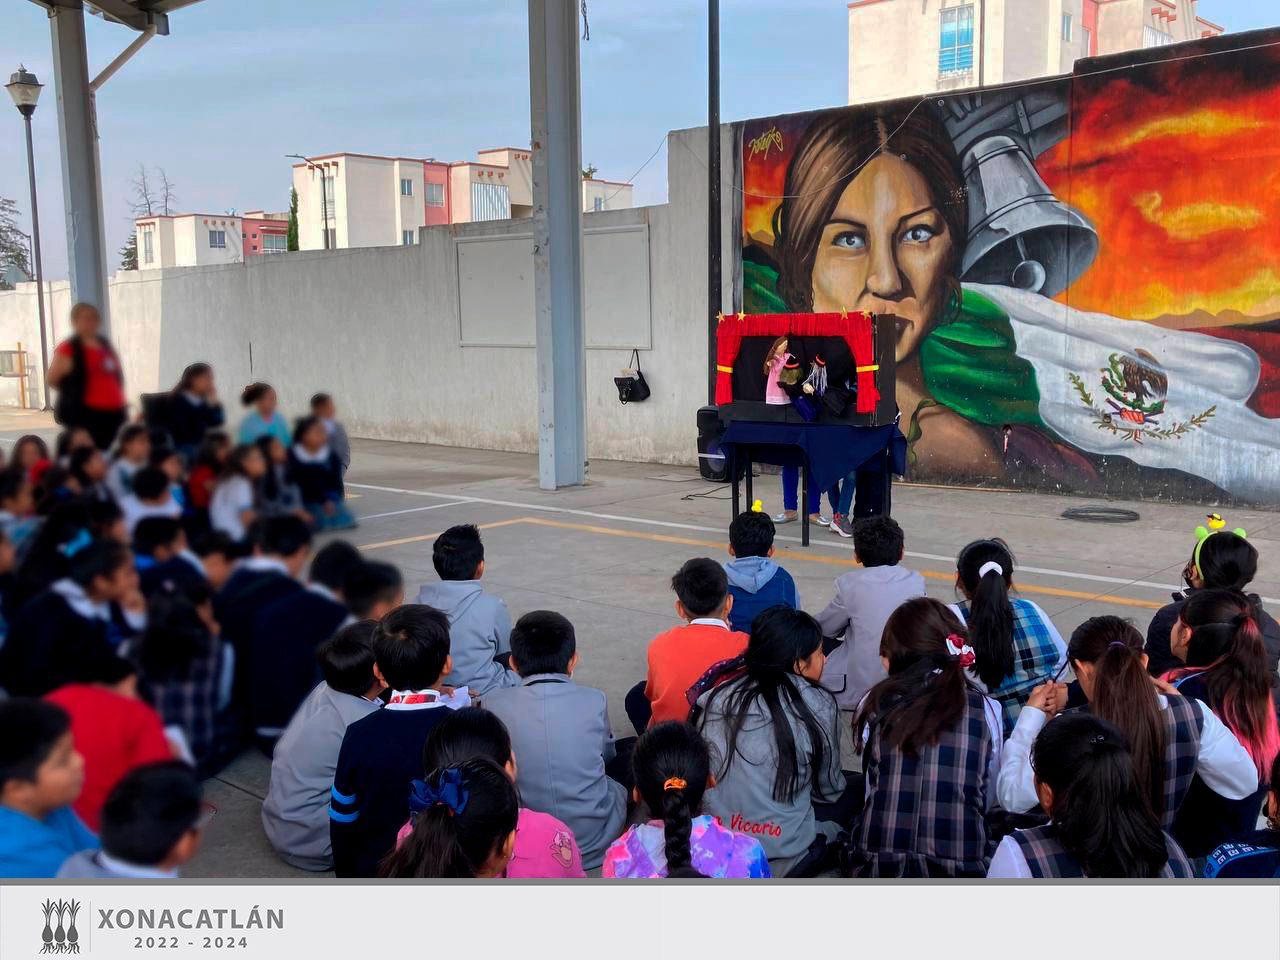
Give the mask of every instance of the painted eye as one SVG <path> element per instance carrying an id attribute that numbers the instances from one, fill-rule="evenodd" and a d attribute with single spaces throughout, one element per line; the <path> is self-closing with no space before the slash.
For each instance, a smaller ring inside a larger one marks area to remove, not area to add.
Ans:
<path id="1" fill-rule="evenodd" d="M 926 225 L 916 225 L 908 229 L 903 235 L 903 242 L 908 243 L 925 243 L 934 238 L 937 234 L 932 228 Z"/>
<path id="2" fill-rule="evenodd" d="M 836 235 L 832 241 L 832 245 L 839 248 L 850 250 L 862 250 L 866 248 L 866 239 L 861 235 L 852 231 L 845 231 Z"/>

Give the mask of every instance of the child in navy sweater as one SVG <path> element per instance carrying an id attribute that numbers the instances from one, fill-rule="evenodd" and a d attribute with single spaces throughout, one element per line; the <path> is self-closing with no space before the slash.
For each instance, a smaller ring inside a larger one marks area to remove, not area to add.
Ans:
<path id="1" fill-rule="evenodd" d="M 289 473 L 293 483 L 298 487 L 305 507 L 312 516 L 317 527 L 322 530 L 348 529 L 356 526 L 356 521 L 344 504 L 345 495 L 342 462 L 329 444 L 329 435 L 323 421 L 316 417 L 302 417 L 295 427 L 295 441 L 289 452 Z"/>
<path id="2" fill-rule="evenodd" d="M 376 877 L 380 861 L 395 848 L 397 832 L 409 816 L 410 784 L 421 775 L 422 750 L 428 735 L 451 706 L 468 706 L 468 702 L 454 703 L 442 691 L 441 679 L 451 670 L 448 616 L 433 608 L 418 604 L 402 606 L 390 613 L 376 626 L 372 639 L 375 678 L 385 689 L 386 707 L 350 724 L 344 735 L 332 788 L 329 814 L 334 870 L 338 877 Z"/>
<path id="3" fill-rule="evenodd" d="M 748 633 L 756 615 L 772 606 L 782 605 L 795 609 L 799 608 L 798 592 L 792 576 L 771 559 L 774 549 L 775 525 L 767 514 L 753 510 L 740 514 L 731 523 L 729 531 L 730 545 L 729 552 L 734 559 L 724 564 L 733 604 L 729 617 L 730 629 Z"/>

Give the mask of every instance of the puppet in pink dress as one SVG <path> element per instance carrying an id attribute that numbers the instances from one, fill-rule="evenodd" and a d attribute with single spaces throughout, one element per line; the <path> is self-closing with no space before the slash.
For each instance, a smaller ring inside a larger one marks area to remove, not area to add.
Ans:
<path id="1" fill-rule="evenodd" d="M 784 389 L 780 381 L 780 377 L 788 361 L 792 358 L 788 351 L 788 339 L 784 335 L 776 340 L 770 350 L 765 362 L 764 368 L 766 377 L 765 394 L 765 403 L 772 405 L 786 405 L 790 403 L 791 399 Z"/>

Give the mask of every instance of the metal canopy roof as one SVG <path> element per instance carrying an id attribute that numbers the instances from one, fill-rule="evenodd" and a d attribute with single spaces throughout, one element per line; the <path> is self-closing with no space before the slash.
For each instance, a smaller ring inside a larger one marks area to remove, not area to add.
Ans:
<path id="1" fill-rule="evenodd" d="M 154 25 L 158 34 L 165 35 L 169 33 L 167 14 L 192 5 L 202 0 L 82 0 L 31 0 L 36 3 L 47 8 L 55 7 L 84 8 L 102 15 L 104 19 L 123 24 L 141 32 Z"/>

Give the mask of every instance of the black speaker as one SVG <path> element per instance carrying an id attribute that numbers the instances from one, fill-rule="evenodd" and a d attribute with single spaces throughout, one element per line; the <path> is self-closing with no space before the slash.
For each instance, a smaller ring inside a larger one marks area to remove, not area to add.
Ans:
<path id="1" fill-rule="evenodd" d="M 720 439 L 724 431 L 724 425 L 720 417 L 719 409 L 714 406 L 704 406 L 698 410 L 697 417 L 698 436 L 697 440 L 700 475 L 710 482 L 723 483 L 729 481 L 726 461 L 720 447 Z"/>

